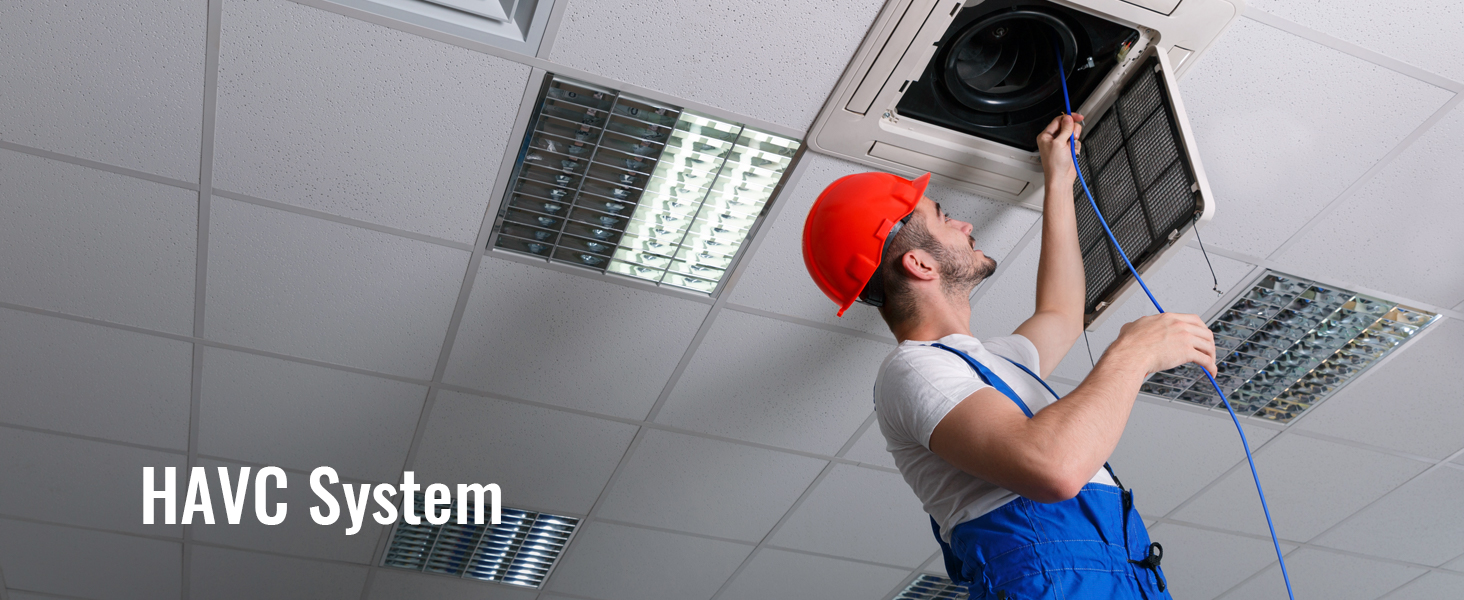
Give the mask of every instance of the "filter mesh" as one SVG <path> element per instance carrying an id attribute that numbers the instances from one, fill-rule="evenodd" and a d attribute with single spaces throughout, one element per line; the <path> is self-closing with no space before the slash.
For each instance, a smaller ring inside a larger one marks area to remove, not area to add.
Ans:
<path id="1" fill-rule="evenodd" d="M 1095 198 L 1125 253 L 1139 266 L 1169 243 L 1170 234 L 1191 222 L 1201 207 L 1193 172 L 1178 135 L 1179 129 L 1158 70 L 1158 59 L 1151 56 L 1125 86 L 1111 108 L 1085 126 L 1083 149 L 1077 160 Z M 1084 248 L 1084 258 L 1087 281 L 1085 312 L 1090 314 L 1133 276 L 1120 262 L 1116 267 L 1112 253 L 1097 248 L 1110 243 L 1097 223 L 1080 184 L 1074 184 L 1080 247 Z"/>

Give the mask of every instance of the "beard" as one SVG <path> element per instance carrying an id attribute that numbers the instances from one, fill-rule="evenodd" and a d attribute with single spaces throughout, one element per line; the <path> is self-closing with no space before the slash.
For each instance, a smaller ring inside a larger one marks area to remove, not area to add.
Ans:
<path id="1" fill-rule="evenodd" d="M 969 248 L 959 248 L 953 249 L 943 248 L 937 257 L 943 287 L 947 293 L 953 295 L 960 294 L 967 295 L 982 281 L 993 274 L 997 266 L 997 261 L 983 254 L 981 262 L 977 260 L 974 251 L 974 239 L 968 237 Z"/>

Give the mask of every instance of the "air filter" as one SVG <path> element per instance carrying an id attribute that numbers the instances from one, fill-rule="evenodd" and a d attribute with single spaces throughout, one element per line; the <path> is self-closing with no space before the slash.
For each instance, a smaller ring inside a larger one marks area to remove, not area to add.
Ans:
<path id="1" fill-rule="evenodd" d="M 502 507 L 500 524 L 472 525 L 474 515 L 470 505 L 468 524 L 459 525 L 453 519 L 442 525 L 431 525 L 424 518 L 418 526 L 398 521 L 383 560 L 382 566 L 534 588 L 541 586 L 564 550 L 579 523 L 579 519 Z M 424 495 L 416 495 L 417 515 L 425 514 Z M 454 499 L 451 513 L 456 515 L 457 507 Z"/>
<path id="2" fill-rule="evenodd" d="M 1126 84 L 1110 108 L 1101 115 L 1085 121 L 1079 165 L 1096 202 L 1122 248 L 1136 266 L 1141 266 L 1178 238 L 1181 231 L 1201 213 L 1203 207 L 1195 172 L 1183 147 L 1176 118 L 1159 70 L 1158 58 L 1150 57 L 1136 75 Z M 1085 314 L 1093 314 L 1103 301 L 1133 277 L 1103 231 L 1080 182 L 1073 183 L 1079 238 L 1086 276 Z"/>

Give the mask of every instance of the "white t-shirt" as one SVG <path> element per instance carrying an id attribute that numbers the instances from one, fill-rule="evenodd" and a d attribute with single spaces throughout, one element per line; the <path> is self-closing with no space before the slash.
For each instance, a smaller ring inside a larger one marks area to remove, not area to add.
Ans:
<path id="1" fill-rule="evenodd" d="M 939 524 L 942 537 L 949 542 L 950 531 L 958 524 L 978 517 L 1017 498 L 1017 494 L 969 474 L 948 463 L 929 449 L 930 437 L 935 427 L 957 404 L 981 388 L 988 387 L 962 358 L 949 351 L 928 345 L 933 342 L 905 341 L 884 360 L 876 382 L 875 395 L 879 426 L 900 472 L 922 503 L 925 511 Z M 982 342 L 971 336 L 955 334 L 937 340 L 944 345 L 964 351 L 993 372 L 1018 394 L 1034 414 L 1052 403 L 1054 397 L 1036 380 L 1005 359 L 1010 358 L 1040 374 L 1039 355 L 1034 345 L 1022 335 L 1013 335 Z M 1105 469 L 1100 468 L 1090 482 L 1116 485 Z"/>

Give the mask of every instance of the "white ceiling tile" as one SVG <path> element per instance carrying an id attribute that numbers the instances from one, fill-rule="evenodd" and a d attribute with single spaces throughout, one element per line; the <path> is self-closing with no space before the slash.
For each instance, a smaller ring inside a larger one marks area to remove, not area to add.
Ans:
<path id="1" fill-rule="evenodd" d="M 539 591 L 501 584 L 464 579 L 433 574 L 408 572 L 392 569 L 380 569 L 375 573 L 366 600 L 420 600 L 424 598 L 435 600 L 535 600 Z"/>
<path id="2" fill-rule="evenodd" d="M 357 599 L 362 595 L 368 568 L 359 567 L 203 546 L 194 546 L 192 552 L 190 598 L 197 600 L 252 600 L 257 598 L 314 600 Z"/>
<path id="3" fill-rule="evenodd" d="M 715 11 L 698 4 L 664 0 L 608 1 L 573 2 L 565 11 L 548 58 L 554 62 L 801 130 L 808 128 L 883 5 L 877 0 L 846 0 L 814 4 L 763 1 L 720 5 Z"/>
<path id="4" fill-rule="evenodd" d="M 1240 19 L 1188 72 L 1180 87 L 1217 203 L 1216 217 L 1204 234 L 1208 243 L 1258 256 L 1267 256 L 1451 97 L 1449 92 L 1315 43 L 1246 19 Z"/>
<path id="5" fill-rule="evenodd" d="M 282 0 L 224 4 L 220 49 L 214 185 L 219 188 L 471 244 L 480 227 L 530 72 L 528 66 Z"/>
<path id="6" fill-rule="evenodd" d="M 577 534 L 549 581 L 548 588 L 560 592 L 610 600 L 708 600 L 751 552 L 754 546 L 599 522 L 591 522 Z"/>
<path id="7" fill-rule="evenodd" d="M 846 465 L 835 465 L 831 471 L 814 489 L 768 543 L 782 547 L 912 568 L 922 565 L 938 547 L 931 530 L 928 517 L 921 507 L 921 502 L 899 474 Z"/>
<path id="8" fill-rule="evenodd" d="M 7 82 L 0 94 L 0 139 L 187 181 L 198 181 L 203 103 L 203 93 L 207 2 L 146 1 L 92 5 L 50 2 L 6 3 L 0 7 L 0 81 Z"/>
<path id="9" fill-rule="evenodd" d="M 1118 478 L 1135 493 L 1135 505 L 1141 514 L 1149 518 L 1163 517 L 1233 466 L 1245 460 L 1239 436 L 1229 419 L 1136 400 L 1123 435 L 1109 462 Z M 1246 426 L 1245 431 L 1252 448 L 1258 447 L 1276 434 L 1273 430 Z M 1272 478 L 1268 476 L 1262 483 L 1269 483 Z"/>
<path id="10" fill-rule="evenodd" d="M 1464 552 L 1464 513 L 1459 510 L 1459 499 L 1464 496 L 1464 472 L 1448 468 L 1439 468 L 1411 481 L 1316 541 L 1320 545 L 1439 567 Z"/>
<path id="11" fill-rule="evenodd" d="M 1344 388 L 1312 411 L 1295 426 L 1302 430 L 1311 431 L 1442 460 L 1464 446 L 1464 404 L 1460 404 L 1456 380 L 1438 375 L 1456 370 L 1458 357 L 1464 356 L 1464 323 L 1454 320 L 1443 320 L 1430 326 L 1436 329 L 1403 347 L 1390 360 L 1362 379 Z"/>
<path id="12" fill-rule="evenodd" d="M 822 293 L 809 275 L 802 258 L 802 235 L 804 222 L 814 202 L 826 186 L 842 176 L 870 171 L 869 167 L 810 152 L 801 159 L 798 186 L 783 191 L 777 202 L 785 204 L 777 220 L 768 227 L 761 245 L 732 291 L 731 302 L 782 314 L 865 331 L 894 339 L 875 308 L 859 304 L 850 308 L 843 317 L 836 317 L 837 306 Z M 1004 260 L 1021 237 L 1037 220 L 1039 213 L 1008 203 L 987 199 L 932 182 L 926 193 L 953 217 L 973 223 L 972 235 L 983 252 L 999 261 Z"/>
<path id="13" fill-rule="evenodd" d="M 401 472 L 427 392 L 427 387 L 364 375 L 214 348 L 205 348 L 200 405 L 198 451 L 203 454 L 309 471 L 320 465 L 332 466 L 341 476 L 393 482 Z"/>
<path id="14" fill-rule="evenodd" d="M 845 444 L 873 410 L 873 385 L 879 365 L 894 346 L 730 310 L 721 311 L 655 421 L 707 433 L 777 446 L 832 455 Z"/>
<path id="15" fill-rule="evenodd" d="M 337 521 L 331 525 L 319 525 L 312 518 L 311 507 L 326 508 L 321 500 L 312 490 L 309 476 L 301 473 L 287 473 L 287 485 L 284 489 L 268 491 L 269 503 L 284 502 L 288 507 L 284 521 L 277 525 L 260 524 L 255 513 L 254 499 L 257 468 L 251 468 L 244 498 L 246 503 L 238 524 L 229 523 L 225 509 L 225 497 L 218 478 L 218 467 L 227 467 L 231 484 L 236 491 L 241 465 L 200 458 L 196 464 L 206 469 L 214 513 L 214 525 L 209 525 L 195 514 L 191 532 L 194 540 L 248 549 L 340 561 L 369 564 L 385 526 L 376 523 L 369 514 L 378 508 L 374 502 L 369 504 L 360 529 L 352 536 L 345 532 L 353 524 L 341 485 L 321 482 L 340 503 Z M 187 488 L 187 473 L 180 469 L 180 486 L 179 508 L 181 512 Z M 360 481 L 349 481 L 355 490 L 359 490 Z M 395 476 L 388 481 L 395 485 Z"/>
<path id="16" fill-rule="evenodd" d="M 602 518 L 753 542 L 759 542 L 803 493 L 825 465 L 826 461 L 716 440 L 650 429 L 634 452 L 596 514 Z"/>
<path id="17" fill-rule="evenodd" d="M 909 571 L 773 549 L 763 549 L 753 558 L 745 569 L 734 578 L 719 598 L 723 600 L 764 600 L 790 598 L 805 600 L 882 600 L 908 575 Z"/>
<path id="18" fill-rule="evenodd" d="M 0 300 L 119 323 L 185 335 L 192 334 L 198 194 L 187 190 L 0 149 L 0 251 L 7 259 L 0 263 Z"/>
<path id="19" fill-rule="evenodd" d="M 893 456 L 887 449 L 887 442 L 877 423 L 872 423 L 843 457 L 863 463 L 892 468 L 896 468 Z"/>
<path id="20" fill-rule="evenodd" d="M 1300 238 L 1298 242 L 1277 258 L 1278 266 L 1312 277 L 1334 278 L 1440 305 L 1451 305 L 1464 295 L 1464 244 L 1459 243 L 1456 224 L 1464 220 L 1464 208 L 1458 201 L 1458 191 L 1464 184 L 1464 175 L 1457 166 L 1464 156 L 1457 143 L 1464 134 L 1464 111 L 1456 107 L 1354 194 Z"/>
<path id="21" fill-rule="evenodd" d="M 180 543 L 0 518 L 0 565 L 5 566 L 5 584 L 12 590 L 24 590 L 72 597 L 151 600 L 181 597 L 182 547 Z M 135 496 L 135 480 L 132 492 L 126 498 Z M 117 502 L 129 504 L 118 496 Z"/>
<path id="22" fill-rule="evenodd" d="M 155 467 L 155 489 L 162 489 L 165 481 L 165 467 L 176 467 L 179 476 L 175 488 L 180 515 L 187 487 L 185 456 L 10 428 L 0 428 L 0 480 L 0 514 L 156 536 L 180 537 L 182 526 L 164 524 L 164 503 L 157 500 L 154 525 L 144 525 L 141 518 L 141 482 L 144 467 Z"/>
<path id="23" fill-rule="evenodd" d="M 1163 548 L 1162 566 L 1171 595 L 1194 600 L 1210 600 L 1276 561 L 1274 548 L 1270 541 L 1165 523 L 1150 528 L 1149 533 L 1152 540 L 1161 544 Z M 1282 544 L 1283 553 L 1291 550 L 1295 546 Z"/>
<path id="24" fill-rule="evenodd" d="M 1427 468 L 1425 463 L 1317 439 L 1288 435 L 1276 440 L 1255 453 L 1255 460 L 1277 535 L 1284 539 L 1309 540 Z M 1177 519 L 1257 535 L 1269 535 L 1250 469 L 1242 465 L 1173 516 Z"/>
<path id="25" fill-rule="evenodd" d="M 1458 575 L 1434 571 L 1426 574 L 1384 597 L 1388 600 L 1436 600 L 1442 598 L 1459 598 L 1464 597 L 1464 574 Z"/>
<path id="26" fill-rule="evenodd" d="M 1377 561 L 1308 548 L 1302 548 L 1285 555 L 1287 571 L 1296 597 L 1336 600 L 1371 600 L 1426 572 L 1419 568 Z M 1273 564 L 1258 576 L 1223 596 L 1227 600 L 1283 600 L 1287 598 L 1287 589 L 1278 566 Z"/>
<path id="27" fill-rule="evenodd" d="M 925 573 L 939 575 L 943 577 L 949 576 L 945 567 L 943 554 L 938 553 L 919 568 L 920 572 Z"/>
<path id="28" fill-rule="evenodd" d="M 187 450 L 191 385 L 192 345 L 185 342 L 0 308 L 0 375 L 6 391 L 0 395 L 0 421 L 81 435 L 182 450 Z"/>
<path id="29" fill-rule="evenodd" d="M 710 309 L 707 305 L 662 294 L 485 256 L 475 282 L 444 378 L 447 382 L 505 395 L 640 420 L 649 412 Z"/>
<path id="30" fill-rule="evenodd" d="M 1214 290 L 1218 279 L 1220 291 L 1228 291 L 1246 279 L 1253 266 L 1246 263 L 1213 254 L 1209 255 L 1209 263 L 1215 268 L 1213 277 L 1201 250 L 1185 246 L 1178 249 L 1167 263 L 1145 276 L 1144 281 L 1167 312 L 1203 314 L 1222 298 Z M 1122 326 L 1141 317 L 1158 314 L 1142 289 L 1136 289 L 1119 305 L 1108 310 L 1115 311 L 1094 331 L 1088 332 L 1088 343 L 1091 347 L 1093 359 L 1097 360 L 1117 337 Z M 1086 377 L 1092 366 L 1084 341 L 1080 338 L 1053 373 L 1079 381 Z"/>
<path id="31" fill-rule="evenodd" d="M 1461 556 L 1450 562 L 1444 565 L 1445 567 L 1464 574 L 1464 554 L 1461 554 Z"/>
<path id="32" fill-rule="evenodd" d="M 1322 2 L 1300 2 L 1281 0 L 1251 0 L 1248 8 L 1261 10 L 1455 80 L 1464 80 L 1464 70 L 1455 58 L 1459 49 L 1457 32 L 1464 28 L 1464 7 L 1448 0 L 1430 0 L 1401 3 L 1384 0 L 1350 0 Z"/>
<path id="33" fill-rule="evenodd" d="M 637 431 L 633 425 L 493 399 L 442 391 L 437 397 L 413 467 L 422 482 L 497 483 L 501 488 L 506 506 L 582 515 L 588 513 Z"/>
<path id="34" fill-rule="evenodd" d="M 467 252 L 322 220 L 215 197 L 212 203 L 206 320 L 206 337 L 233 344 L 383 372 L 426 379 L 430 378 L 441 349 L 469 256 Z"/>

